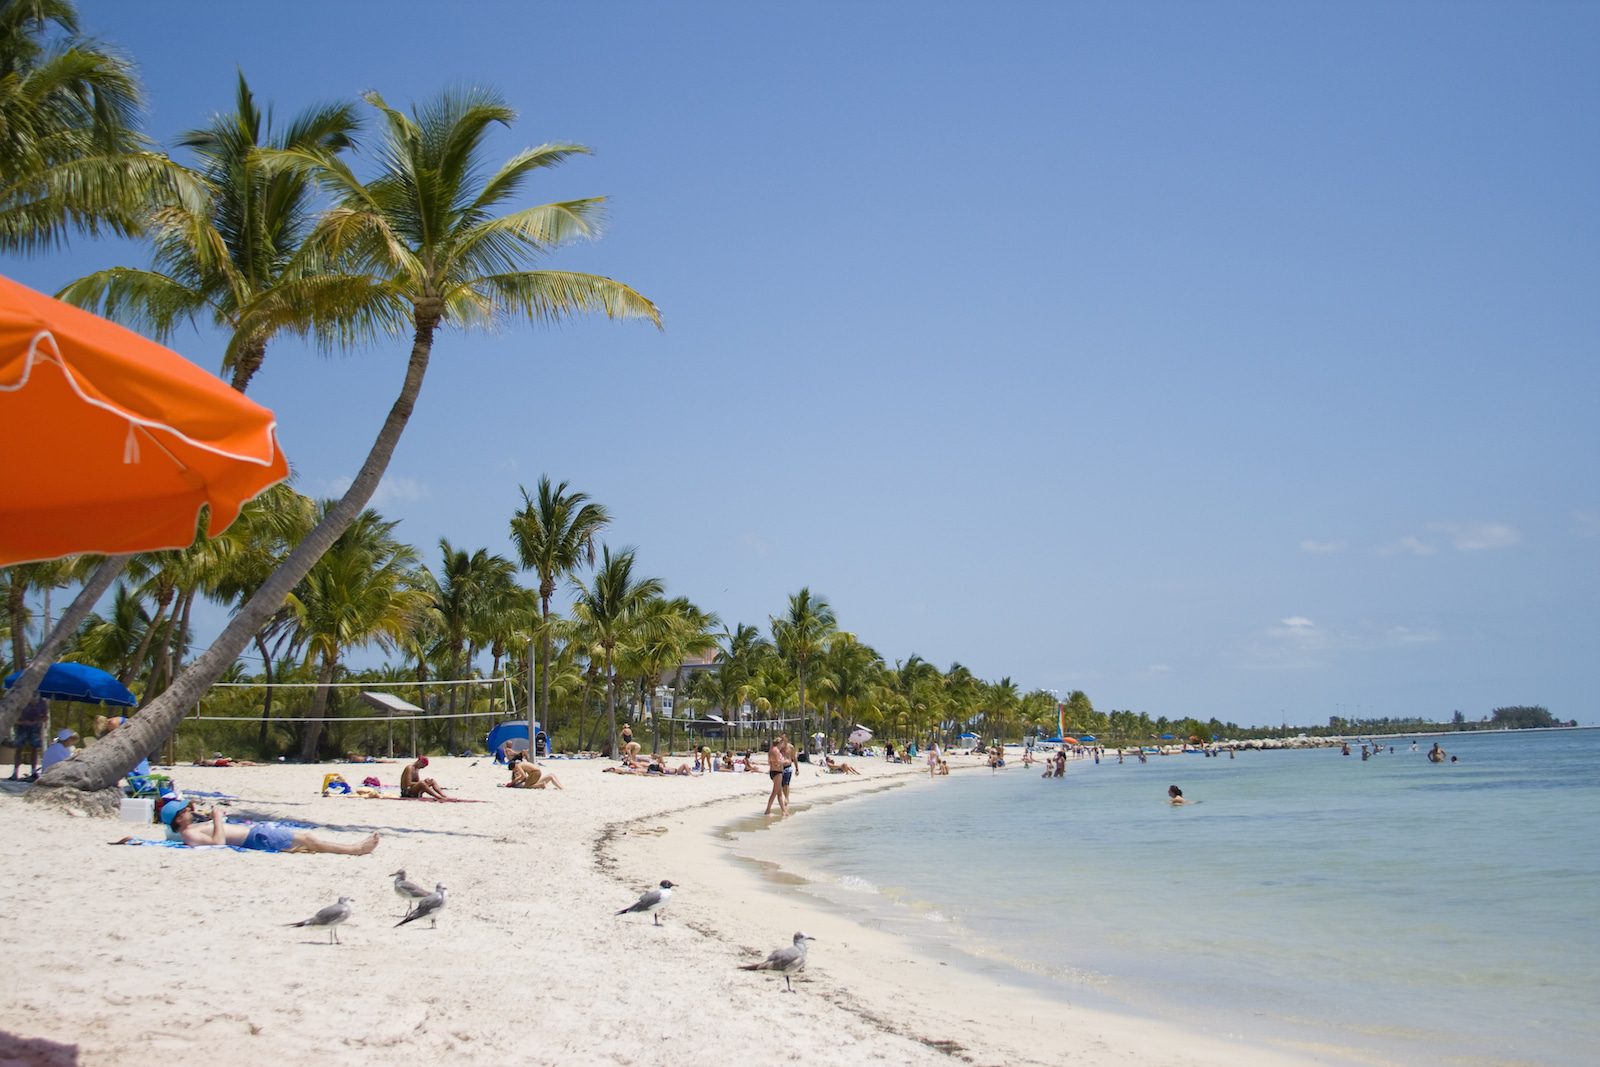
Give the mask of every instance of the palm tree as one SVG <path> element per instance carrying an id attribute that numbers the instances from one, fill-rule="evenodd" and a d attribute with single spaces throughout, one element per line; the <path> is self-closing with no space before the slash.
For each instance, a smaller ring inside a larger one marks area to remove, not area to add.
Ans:
<path id="1" fill-rule="evenodd" d="M 635 551 L 628 547 L 614 556 L 608 546 L 603 547 L 601 560 L 588 582 L 576 577 L 572 579 L 576 594 L 574 610 L 603 655 L 604 678 L 607 688 L 607 712 L 611 754 L 618 752 L 618 736 L 616 722 L 616 678 L 614 670 L 617 647 L 627 634 L 628 628 L 652 597 L 659 597 L 664 589 L 661 580 L 634 577 Z"/>
<path id="2" fill-rule="evenodd" d="M 141 212 L 156 250 L 154 270 L 114 268 L 78 279 L 58 294 L 61 298 L 167 339 L 179 325 L 207 316 L 230 332 L 224 362 L 235 365 L 234 387 L 243 392 L 273 337 L 283 332 L 313 335 L 325 343 L 366 339 L 383 329 L 396 333 L 405 318 L 400 300 L 372 286 L 368 277 L 331 270 L 305 246 L 313 185 L 304 173 L 268 174 L 258 161 L 259 149 L 273 147 L 335 153 L 347 146 L 356 118 L 346 105 L 309 111 L 280 138 L 262 138 L 262 118 L 241 74 L 236 113 L 181 139 L 198 154 L 202 166 L 192 172 L 160 157 L 162 187 L 140 178 L 155 207 Z M 85 586 L 16 689 L 18 695 L 0 700 L 0 727 L 37 685 L 53 652 L 127 565 L 127 556 L 108 557 Z M 0 193 L 0 233 L 4 230 L 5 199 Z"/>
<path id="3" fill-rule="evenodd" d="M 594 566 L 594 539 L 611 520 L 603 505 L 589 502 L 587 494 L 569 490 L 566 481 L 553 488 L 547 475 L 541 475 L 534 501 L 521 486 L 524 507 L 511 518 L 511 535 L 522 569 L 533 569 L 539 576 L 538 592 L 544 624 L 541 628 L 539 668 L 540 677 L 538 719 L 549 730 L 550 601 L 559 580 L 573 574 L 583 561 Z M 535 727 L 535 717 L 530 716 L 530 737 Z"/>
<path id="4" fill-rule="evenodd" d="M 800 751 L 808 751 L 810 744 L 805 698 L 805 680 L 807 663 L 824 651 L 826 641 L 838 627 L 833 611 L 824 598 L 812 596 L 808 588 L 802 588 L 799 592 L 790 596 L 787 614 L 771 622 L 773 641 L 779 651 L 794 667 L 799 683 L 798 693 L 800 712 Z"/>
<path id="5" fill-rule="evenodd" d="M 358 120 L 353 105 L 339 104 L 309 108 L 280 133 L 272 131 L 270 111 L 264 116 L 241 72 L 234 111 L 178 138 L 196 156 L 195 180 L 213 192 L 198 208 L 176 199 L 157 208 L 147 223 L 147 233 L 155 248 L 151 270 L 116 267 L 85 276 L 63 290 L 61 297 L 168 340 L 178 327 L 206 318 L 229 335 L 223 369 L 232 368 L 232 386 L 243 393 L 264 359 L 268 343 L 279 333 L 309 334 L 326 343 L 367 339 L 387 314 L 398 318 L 399 304 L 383 307 L 368 302 L 366 278 L 322 269 L 306 242 L 314 224 L 314 183 L 305 171 L 266 168 L 262 151 L 304 150 L 333 156 L 352 146 Z"/>
<path id="6" fill-rule="evenodd" d="M 75 4 L 68 0 L 0 0 L 0 250 L 28 252 L 46 251 L 62 243 L 69 232 L 132 234 L 138 229 L 142 198 L 158 183 L 178 178 L 166 157 L 147 151 L 138 130 L 143 95 L 130 62 L 110 48 L 82 38 Z"/>
<path id="7" fill-rule="evenodd" d="M 283 167 L 303 167 L 334 190 L 340 201 L 319 226 L 316 238 L 330 260 L 362 268 L 371 278 L 373 299 L 400 298 L 410 305 L 415 333 L 401 390 L 349 489 L 183 675 L 133 721 L 75 759 L 56 764 L 38 783 L 84 804 L 89 798 L 72 795 L 101 791 L 103 804 L 114 800 L 114 783 L 149 749 L 168 738 L 186 709 L 209 687 L 370 499 L 405 429 L 426 375 L 436 332 L 443 321 L 464 327 L 485 325 L 509 313 L 540 322 L 565 319 L 582 312 L 601 311 L 612 317 L 643 317 L 660 324 L 655 305 L 622 283 L 593 275 L 519 269 L 528 260 L 569 239 L 595 233 L 601 201 L 589 200 L 547 205 L 496 217 L 492 212 L 516 194 L 530 174 L 584 149 L 571 145 L 525 150 L 485 177 L 483 143 L 492 127 L 510 123 L 515 113 L 490 93 L 448 93 L 411 118 L 393 109 L 374 93 L 367 99 L 383 113 L 382 173 L 365 184 L 331 154 L 302 149 L 277 154 Z"/>
<path id="8" fill-rule="evenodd" d="M 756 627 L 746 624 L 737 624 L 733 630 L 724 632 L 721 636 L 722 647 L 717 654 L 714 688 L 717 705 L 728 723 L 733 724 L 740 722 L 740 710 L 752 694 L 751 684 L 758 671 L 761 660 L 773 654 L 773 649 Z"/>
<path id="9" fill-rule="evenodd" d="M 375 642 L 387 650 L 393 638 L 405 630 L 421 606 L 423 595 L 413 584 L 413 569 L 418 561 L 414 550 L 391 537 L 398 521 L 387 521 L 367 509 L 345 530 L 291 594 L 288 602 L 303 638 L 307 667 L 315 660 L 318 667 L 318 687 L 314 692 L 309 722 L 303 736 L 301 757 L 315 760 L 328 702 L 328 686 L 334 681 L 343 650 Z M 325 512 L 333 503 L 325 500 L 318 507 Z"/>
<path id="10" fill-rule="evenodd" d="M 483 612 L 485 603 L 513 577 L 513 566 L 509 561 L 482 548 L 472 553 L 454 548 L 448 540 L 441 538 L 442 565 L 437 576 L 428 571 L 425 579 L 434 610 L 443 627 L 452 681 L 463 680 L 467 673 L 467 649 L 471 632 Z M 447 720 L 447 750 L 454 754 L 456 719 Z M 448 708 L 452 717 L 456 711 L 459 686 L 451 686 L 448 696 Z"/>
<path id="11" fill-rule="evenodd" d="M 818 668 L 816 687 L 825 694 L 825 698 L 840 713 L 839 736 L 841 743 L 849 731 L 848 725 L 858 710 L 874 702 L 874 688 L 882 672 L 883 660 L 872 648 L 859 642 L 853 634 L 839 632 L 831 636 Z M 832 724 L 827 722 L 823 727 L 826 732 Z"/>

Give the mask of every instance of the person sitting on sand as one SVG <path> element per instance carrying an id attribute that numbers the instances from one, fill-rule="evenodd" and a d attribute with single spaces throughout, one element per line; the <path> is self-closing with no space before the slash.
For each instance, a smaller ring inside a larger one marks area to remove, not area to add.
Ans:
<path id="1" fill-rule="evenodd" d="M 1185 804 L 1186 802 L 1181 789 L 1175 784 L 1169 786 L 1168 793 L 1169 800 L 1172 805 L 1176 806 Z"/>
<path id="2" fill-rule="evenodd" d="M 79 739 L 77 733 L 68 727 L 59 731 L 54 742 L 45 749 L 41 761 L 41 771 L 47 771 L 56 764 L 72 757 L 76 751 L 74 745 Z"/>
<path id="3" fill-rule="evenodd" d="M 420 798 L 424 796 L 441 801 L 449 800 L 433 778 L 420 778 L 420 771 L 429 765 L 429 758 L 421 754 L 413 762 L 406 765 L 401 772 L 400 793 L 403 798 Z"/>
<path id="4" fill-rule="evenodd" d="M 941 776 L 948 776 L 950 773 L 950 768 L 948 762 L 942 756 L 938 762 L 938 774 Z"/>
<path id="5" fill-rule="evenodd" d="M 380 839 L 377 833 L 370 834 L 358 844 L 344 845 L 320 839 L 303 830 L 270 823 L 260 823 L 247 825 L 227 824 L 221 806 L 213 806 L 208 822 L 198 820 L 192 800 L 175 799 L 165 802 L 160 813 L 161 820 L 188 846 L 229 845 L 247 849 L 277 852 L 300 851 L 349 855 L 364 855 L 374 851 Z"/>
<path id="6" fill-rule="evenodd" d="M 731 751 L 726 751 L 720 755 L 719 770 L 726 772 L 732 772 L 734 769 L 734 760 Z"/>
<path id="7" fill-rule="evenodd" d="M 839 773 L 860 775 L 859 771 L 846 762 L 836 762 L 832 756 L 825 756 L 824 761 L 826 766 L 831 773 Z"/>
<path id="8" fill-rule="evenodd" d="M 520 758 L 512 762 L 510 788 L 544 789 L 547 785 L 559 790 L 564 788 L 554 775 L 537 766 L 530 760 Z"/>

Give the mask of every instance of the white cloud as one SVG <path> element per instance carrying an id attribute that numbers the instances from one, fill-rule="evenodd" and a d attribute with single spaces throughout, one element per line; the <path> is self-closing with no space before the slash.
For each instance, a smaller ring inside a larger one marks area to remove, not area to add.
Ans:
<path id="1" fill-rule="evenodd" d="M 1421 556 L 1435 555 L 1437 549 L 1435 545 L 1423 541 L 1412 535 L 1408 535 L 1390 544 L 1382 546 L 1377 550 L 1380 555 L 1388 556 L 1406 554 Z"/>
<path id="2" fill-rule="evenodd" d="M 1321 626 L 1308 617 L 1296 615 L 1287 617 L 1246 637 L 1241 643 L 1236 659 L 1236 666 L 1254 670 L 1309 670 L 1330 668 L 1341 658 L 1351 655 L 1437 643 L 1444 637 L 1432 627 L 1363 620 L 1348 624 Z"/>
<path id="3" fill-rule="evenodd" d="M 415 502 L 425 499 L 428 494 L 425 484 L 417 479 L 386 476 L 381 479 L 367 506 L 379 510 L 388 505 Z M 353 479 L 343 476 L 326 481 L 324 495 L 335 498 L 342 496 L 353 483 Z"/>
<path id="4" fill-rule="evenodd" d="M 1487 521 L 1470 521 L 1466 522 L 1438 522 L 1429 524 L 1429 529 L 1438 532 L 1450 540 L 1453 546 L 1460 551 L 1477 551 L 1507 548 L 1519 544 L 1521 540 L 1520 532 L 1506 523 Z"/>
<path id="5" fill-rule="evenodd" d="M 1342 540 L 1320 541 L 1309 539 L 1303 539 L 1298 546 L 1303 553 L 1318 555 L 1339 553 L 1346 549 L 1347 543 Z"/>
<path id="6" fill-rule="evenodd" d="M 1170 673 L 1172 669 L 1169 665 L 1161 664 L 1151 664 L 1142 669 L 1142 674 L 1151 677 L 1162 676 Z"/>

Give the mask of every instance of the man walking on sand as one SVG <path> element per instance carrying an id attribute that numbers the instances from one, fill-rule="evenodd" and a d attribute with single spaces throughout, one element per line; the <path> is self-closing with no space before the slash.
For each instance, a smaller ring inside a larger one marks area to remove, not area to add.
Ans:
<path id="1" fill-rule="evenodd" d="M 780 735 L 779 739 L 782 743 L 785 764 L 782 779 L 782 795 L 784 811 L 788 810 L 790 786 L 797 769 L 797 748 L 785 735 Z"/>
<path id="2" fill-rule="evenodd" d="M 786 770 L 782 739 L 781 735 L 770 742 L 767 754 L 769 779 L 772 785 L 764 815 L 770 816 L 774 800 L 779 804 L 781 815 L 786 816 L 788 812 L 787 798 L 784 794 L 783 781 Z"/>

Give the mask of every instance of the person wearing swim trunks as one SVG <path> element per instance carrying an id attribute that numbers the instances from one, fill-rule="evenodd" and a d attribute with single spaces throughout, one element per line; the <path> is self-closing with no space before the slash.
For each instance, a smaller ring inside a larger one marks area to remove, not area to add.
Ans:
<path id="1" fill-rule="evenodd" d="M 379 835 L 374 832 L 357 844 L 345 845 L 320 839 L 303 830 L 271 824 L 228 825 L 220 806 L 214 806 L 208 823 L 196 819 L 193 801 L 173 798 L 162 805 L 160 818 L 188 846 L 228 845 L 247 849 L 276 852 L 287 851 L 302 851 L 348 855 L 364 855 L 374 851 L 379 841 Z"/>
<path id="2" fill-rule="evenodd" d="M 782 790 L 783 810 L 787 813 L 790 786 L 797 768 L 797 748 L 785 735 L 780 735 L 778 740 L 780 741 L 785 761 L 781 786 Z"/>
<path id="3" fill-rule="evenodd" d="M 780 814 L 786 816 L 788 811 L 787 799 L 784 794 L 783 788 L 787 761 L 783 752 L 782 737 L 772 739 L 767 753 L 769 778 L 771 782 L 771 788 L 764 815 L 770 815 L 774 800 L 779 804 Z"/>
<path id="4" fill-rule="evenodd" d="M 427 756 L 423 755 L 402 769 L 400 785 L 401 796 L 405 798 L 420 798 L 424 796 L 443 801 L 449 799 L 438 786 L 433 778 L 421 778 L 419 772 L 430 764 Z"/>

